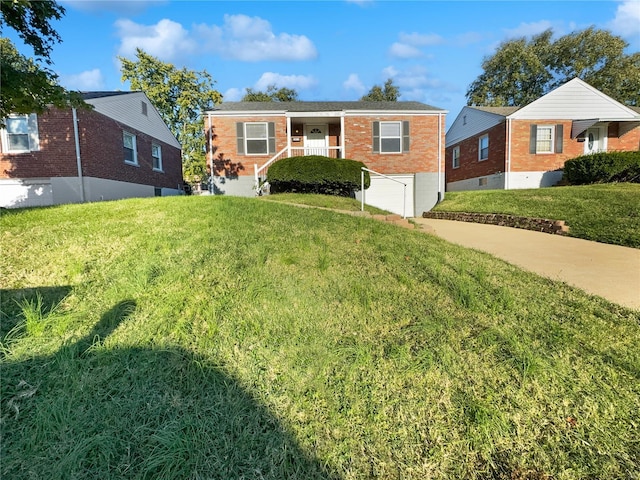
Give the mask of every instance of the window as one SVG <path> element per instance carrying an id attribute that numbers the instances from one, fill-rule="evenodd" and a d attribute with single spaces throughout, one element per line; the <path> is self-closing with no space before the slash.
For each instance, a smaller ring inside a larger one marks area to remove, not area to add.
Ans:
<path id="1" fill-rule="evenodd" d="M 401 122 L 380 122 L 380 153 L 401 153 L 402 151 L 401 147 L 402 133 Z"/>
<path id="2" fill-rule="evenodd" d="M 143 101 L 141 101 L 141 112 L 144 116 L 148 116 L 148 110 L 147 103 Z"/>
<path id="3" fill-rule="evenodd" d="M 536 139 L 536 153 L 551 153 L 554 151 L 553 146 L 553 126 L 537 126 Z"/>
<path id="4" fill-rule="evenodd" d="M 39 150 L 39 144 L 37 120 L 36 113 L 29 115 L 12 115 L 6 118 L 6 126 L 2 133 L 2 143 L 3 151 L 10 153 L 24 153 Z"/>
<path id="5" fill-rule="evenodd" d="M 404 153 L 409 151 L 410 142 L 409 131 L 409 121 L 375 121 L 373 124 L 373 153 Z"/>
<path id="6" fill-rule="evenodd" d="M 162 160 L 161 147 L 160 145 L 152 144 L 151 148 L 152 154 L 152 164 L 153 170 L 159 171 L 163 171 L 162 164 Z"/>
<path id="7" fill-rule="evenodd" d="M 479 161 L 483 161 L 488 159 L 489 143 L 489 136 L 487 135 L 483 135 L 485 136 L 480 137 L 479 141 L 478 152 L 478 159 Z"/>
<path id="8" fill-rule="evenodd" d="M 136 136 L 127 132 L 123 132 L 123 137 L 124 157 L 125 163 L 136 165 L 138 164 L 137 156 L 136 143 Z"/>
<path id="9" fill-rule="evenodd" d="M 268 138 L 267 123 L 245 123 L 245 135 L 246 151 L 247 155 L 257 155 L 268 154 Z"/>
<path id="10" fill-rule="evenodd" d="M 460 147 L 458 146 L 454 148 L 452 152 L 452 168 L 459 168 L 460 164 Z"/>

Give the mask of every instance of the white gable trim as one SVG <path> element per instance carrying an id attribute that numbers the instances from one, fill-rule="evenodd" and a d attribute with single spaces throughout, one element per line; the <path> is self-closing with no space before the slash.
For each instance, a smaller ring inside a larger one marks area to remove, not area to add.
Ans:
<path id="1" fill-rule="evenodd" d="M 475 136 L 505 121 L 506 116 L 498 114 L 476 109 L 472 107 L 465 106 L 458 115 L 446 134 L 446 141 L 445 148 L 454 145 L 464 140 Z"/>

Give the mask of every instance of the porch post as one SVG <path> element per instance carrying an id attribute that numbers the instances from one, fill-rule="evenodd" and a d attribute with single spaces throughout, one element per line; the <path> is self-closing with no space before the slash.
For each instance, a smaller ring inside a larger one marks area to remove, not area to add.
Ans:
<path id="1" fill-rule="evenodd" d="M 343 160 L 347 158 L 345 148 L 345 131 L 344 112 L 341 112 L 340 119 L 340 149 Z"/>
<path id="2" fill-rule="evenodd" d="M 288 114 L 286 118 L 287 120 L 287 127 L 286 125 L 287 131 L 287 156 L 291 158 L 291 141 L 292 125 L 291 118 Z"/>

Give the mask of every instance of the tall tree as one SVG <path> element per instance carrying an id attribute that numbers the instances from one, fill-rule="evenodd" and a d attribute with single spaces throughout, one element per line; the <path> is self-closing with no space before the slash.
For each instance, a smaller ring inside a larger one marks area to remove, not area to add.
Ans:
<path id="1" fill-rule="evenodd" d="M 502 106 L 524 106 L 571 79 L 578 77 L 615 99 L 628 105 L 640 105 L 640 53 L 625 54 L 624 50 L 629 46 L 623 39 L 608 32 L 591 27 L 582 31 L 572 33 L 553 40 L 553 31 L 550 29 L 529 39 L 523 37 L 503 42 L 492 56 L 485 57 L 482 64 L 483 71 L 469 86 L 466 96 L 469 105 Z"/>
<path id="2" fill-rule="evenodd" d="M 179 69 L 172 64 L 163 62 L 140 49 L 136 49 L 136 60 L 130 60 L 120 57 L 122 77 L 122 81 L 129 81 L 132 89 L 144 91 L 181 144 L 183 151 L 183 174 L 188 181 L 199 181 L 206 175 L 206 139 L 202 115 L 204 111 L 211 108 L 222 101 L 222 95 L 213 88 L 215 82 L 206 70 L 199 72 L 189 70 L 185 68 Z"/>
<path id="3" fill-rule="evenodd" d="M 368 94 L 364 95 L 361 99 L 361 101 L 397 101 L 400 95 L 399 88 L 393 84 L 393 81 L 390 77 L 385 83 L 383 87 L 378 85 L 374 85 L 371 89 Z"/>
<path id="4" fill-rule="evenodd" d="M 11 113 L 26 114 L 34 112 L 41 113 L 50 106 L 65 107 L 70 103 L 75 106 L 86 106 L 77 93 L 69 92 L 59 85 L 57 75 L 49 68 L 42 64 L 51 65 L 50 55 L 54 44 L 60 42 L 61 38 L 52 26 L 50 21 L 62 19 L 65 9 L 52 0 L 15 0 L 9 1 L 1 0 L 0 5 L 0 27 L 8 26 L 16 31 L 25 44 L 32 47 L 36 60 L 21 55 L 11 41 L 6 38 L 0 38 L 0 113 L 0 126 L 4 126 L 4 118 Z"/>
<path id="5" fill-rule="evenodd" d="M 265 91 L 255 91 L 250 88 L 245 88 L 245 94 L 240 101 L 249 102 L 287 102 L 298 101 L 298 94 L 295 89 L 291 89 L 284 87 L 277 89 L 276 85 L 269 85 Z"/>

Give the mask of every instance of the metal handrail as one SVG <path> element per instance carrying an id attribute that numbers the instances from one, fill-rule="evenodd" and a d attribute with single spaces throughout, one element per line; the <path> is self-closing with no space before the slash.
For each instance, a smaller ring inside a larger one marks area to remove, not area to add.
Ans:
<path id="1" fill-rule="evenodd" d="M 380 176 L 401 184 L 403 185 L 403 213 L 402 218 L 406 218 L 406 190 L 407 184 L 396 179 L 367 168 L 361 166 L 361 193 L 362 191 L 361 200 L 361 211 L 364 211 L 365 196 L 364 181 L 364 172 L 366 171 Z"/>

